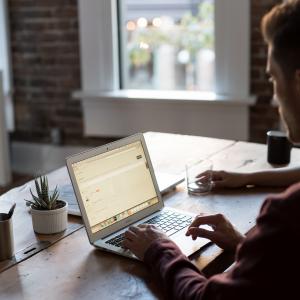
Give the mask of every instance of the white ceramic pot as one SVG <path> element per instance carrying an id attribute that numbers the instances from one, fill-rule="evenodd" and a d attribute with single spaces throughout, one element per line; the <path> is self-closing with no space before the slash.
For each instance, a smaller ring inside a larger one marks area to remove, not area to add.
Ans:
<path id="1" fill-rule="evenodd" d="M 36 233 L 47 234 L 51 234 L 58 233 L 63 231 L 67 228 L 68 220 L 68 203 L 62 200 L 58 200 L 64 202 L 65 204 L 64 206 L 58 209 L 52 210 L 41 210 L 31 209 L 32 220 L 33 228 Z"/>

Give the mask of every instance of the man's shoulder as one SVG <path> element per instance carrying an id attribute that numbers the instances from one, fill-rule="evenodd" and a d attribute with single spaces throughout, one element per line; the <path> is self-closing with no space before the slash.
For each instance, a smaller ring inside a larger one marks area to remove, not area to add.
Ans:
<path id="1" fill-rule="evenodd" d="M 279 219 L 283 220 L 284 219 L 290 219 L 294 222 L 296 218 L 300 218 L 300 182 L 295 184 L 294 184 L 281 193 L 269 195 L 263 204 L 261 209 L 260 216 L 269 215 L 273 215 L 273 216 L 277 215 Z"/>
<path id="2" fill-rule="evenodd" d="M 300 193 L 300 182 L 294 184 L 289 187 L 282 193 L 285 198 L 287 198 L 295 195 L 299 195 Z"/>
<path id="3" fill-rule="evenodd" d="M 266 201 L 271 203 L 272 205 L 274 202 L 274 205 L 278 204 L 279 206 L 282 202 L 282 205 L 286 205 L 289 201 L 293 202 L 296 201 L 300 203 L 299 201 L 300 199 L 300 182 L 299 182 L 292 185 L 282 192 L 281 193 L 269 195 L 266 200 Z"/>

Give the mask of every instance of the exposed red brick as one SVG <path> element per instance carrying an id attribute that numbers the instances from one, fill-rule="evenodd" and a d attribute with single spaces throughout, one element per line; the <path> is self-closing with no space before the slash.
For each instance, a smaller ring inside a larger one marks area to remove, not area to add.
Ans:
<path id="1" fill-rule="evenodd" d="M 80 69 L 77 1 L 71 0 L 8 0 L 10 23 L 12 57 L 15 95 L 14 95 L 16 118 L 16 129 L 12 138 L 30 141 L 49 142 L 51 128 L 55 127 L 68 132 L 68 127 L 72 128 L 72 140 L 76 134 L 79 141 L 83 139 L 82 113 L 80 103 L 71 99 L 71 95 L 74 90 L 80 89 Z"/>

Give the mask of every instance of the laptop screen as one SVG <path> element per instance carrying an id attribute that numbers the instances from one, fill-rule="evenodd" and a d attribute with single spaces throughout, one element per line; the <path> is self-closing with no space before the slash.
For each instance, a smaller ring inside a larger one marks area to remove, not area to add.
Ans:
<path id="1" fill-rule="evenodd" d="M 143 148 L 142 143 L 139 141 L 89 158 L 72 164 L 74 173 L 92 233 L 95 233 L 136 213 L 157 203 L 159 200 L 157 196 Z"/>

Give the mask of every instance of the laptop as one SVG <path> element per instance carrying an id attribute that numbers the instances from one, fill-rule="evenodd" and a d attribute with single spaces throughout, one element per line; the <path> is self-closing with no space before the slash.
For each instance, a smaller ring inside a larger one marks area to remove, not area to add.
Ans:
<path id="1" fill-rule="evenodd" d="M 167 173 L 159 172 L 155 174 L 161 195 L 164 195 L 176 189 L 176 186 L 184 181 L 185 179 L 184 175 L 180 174 L 173 174 Z M 73 186 L 70 184 L 67 184 L 59 186 L 59 191 L 61 198 L 68 202 L 68 214 L 70 215 L 81 216 L 81 214 L 76 197 L 74 191 Z"/>
<path id="2" fill-rule="evenodd" d="M 146 145 L 143 134 L 137 134 L 121 140 L 71 156 L 66 159 L 67 166 L 89 240 L 92 245 L 100 249 L 128 257 L 137 259 L 131 251 L 123 248 L 122 244 L 124 233 L 130 225 L 153 224 L 165 232 L 179 247 L 186 256 L 190 256 L 210 241 L 206 239 L 199 238 L 195 241 L 185 235 L 187 228 L 195 216 L 195 214 L 170 208 L 164 206 L 151 162 Z"/>

